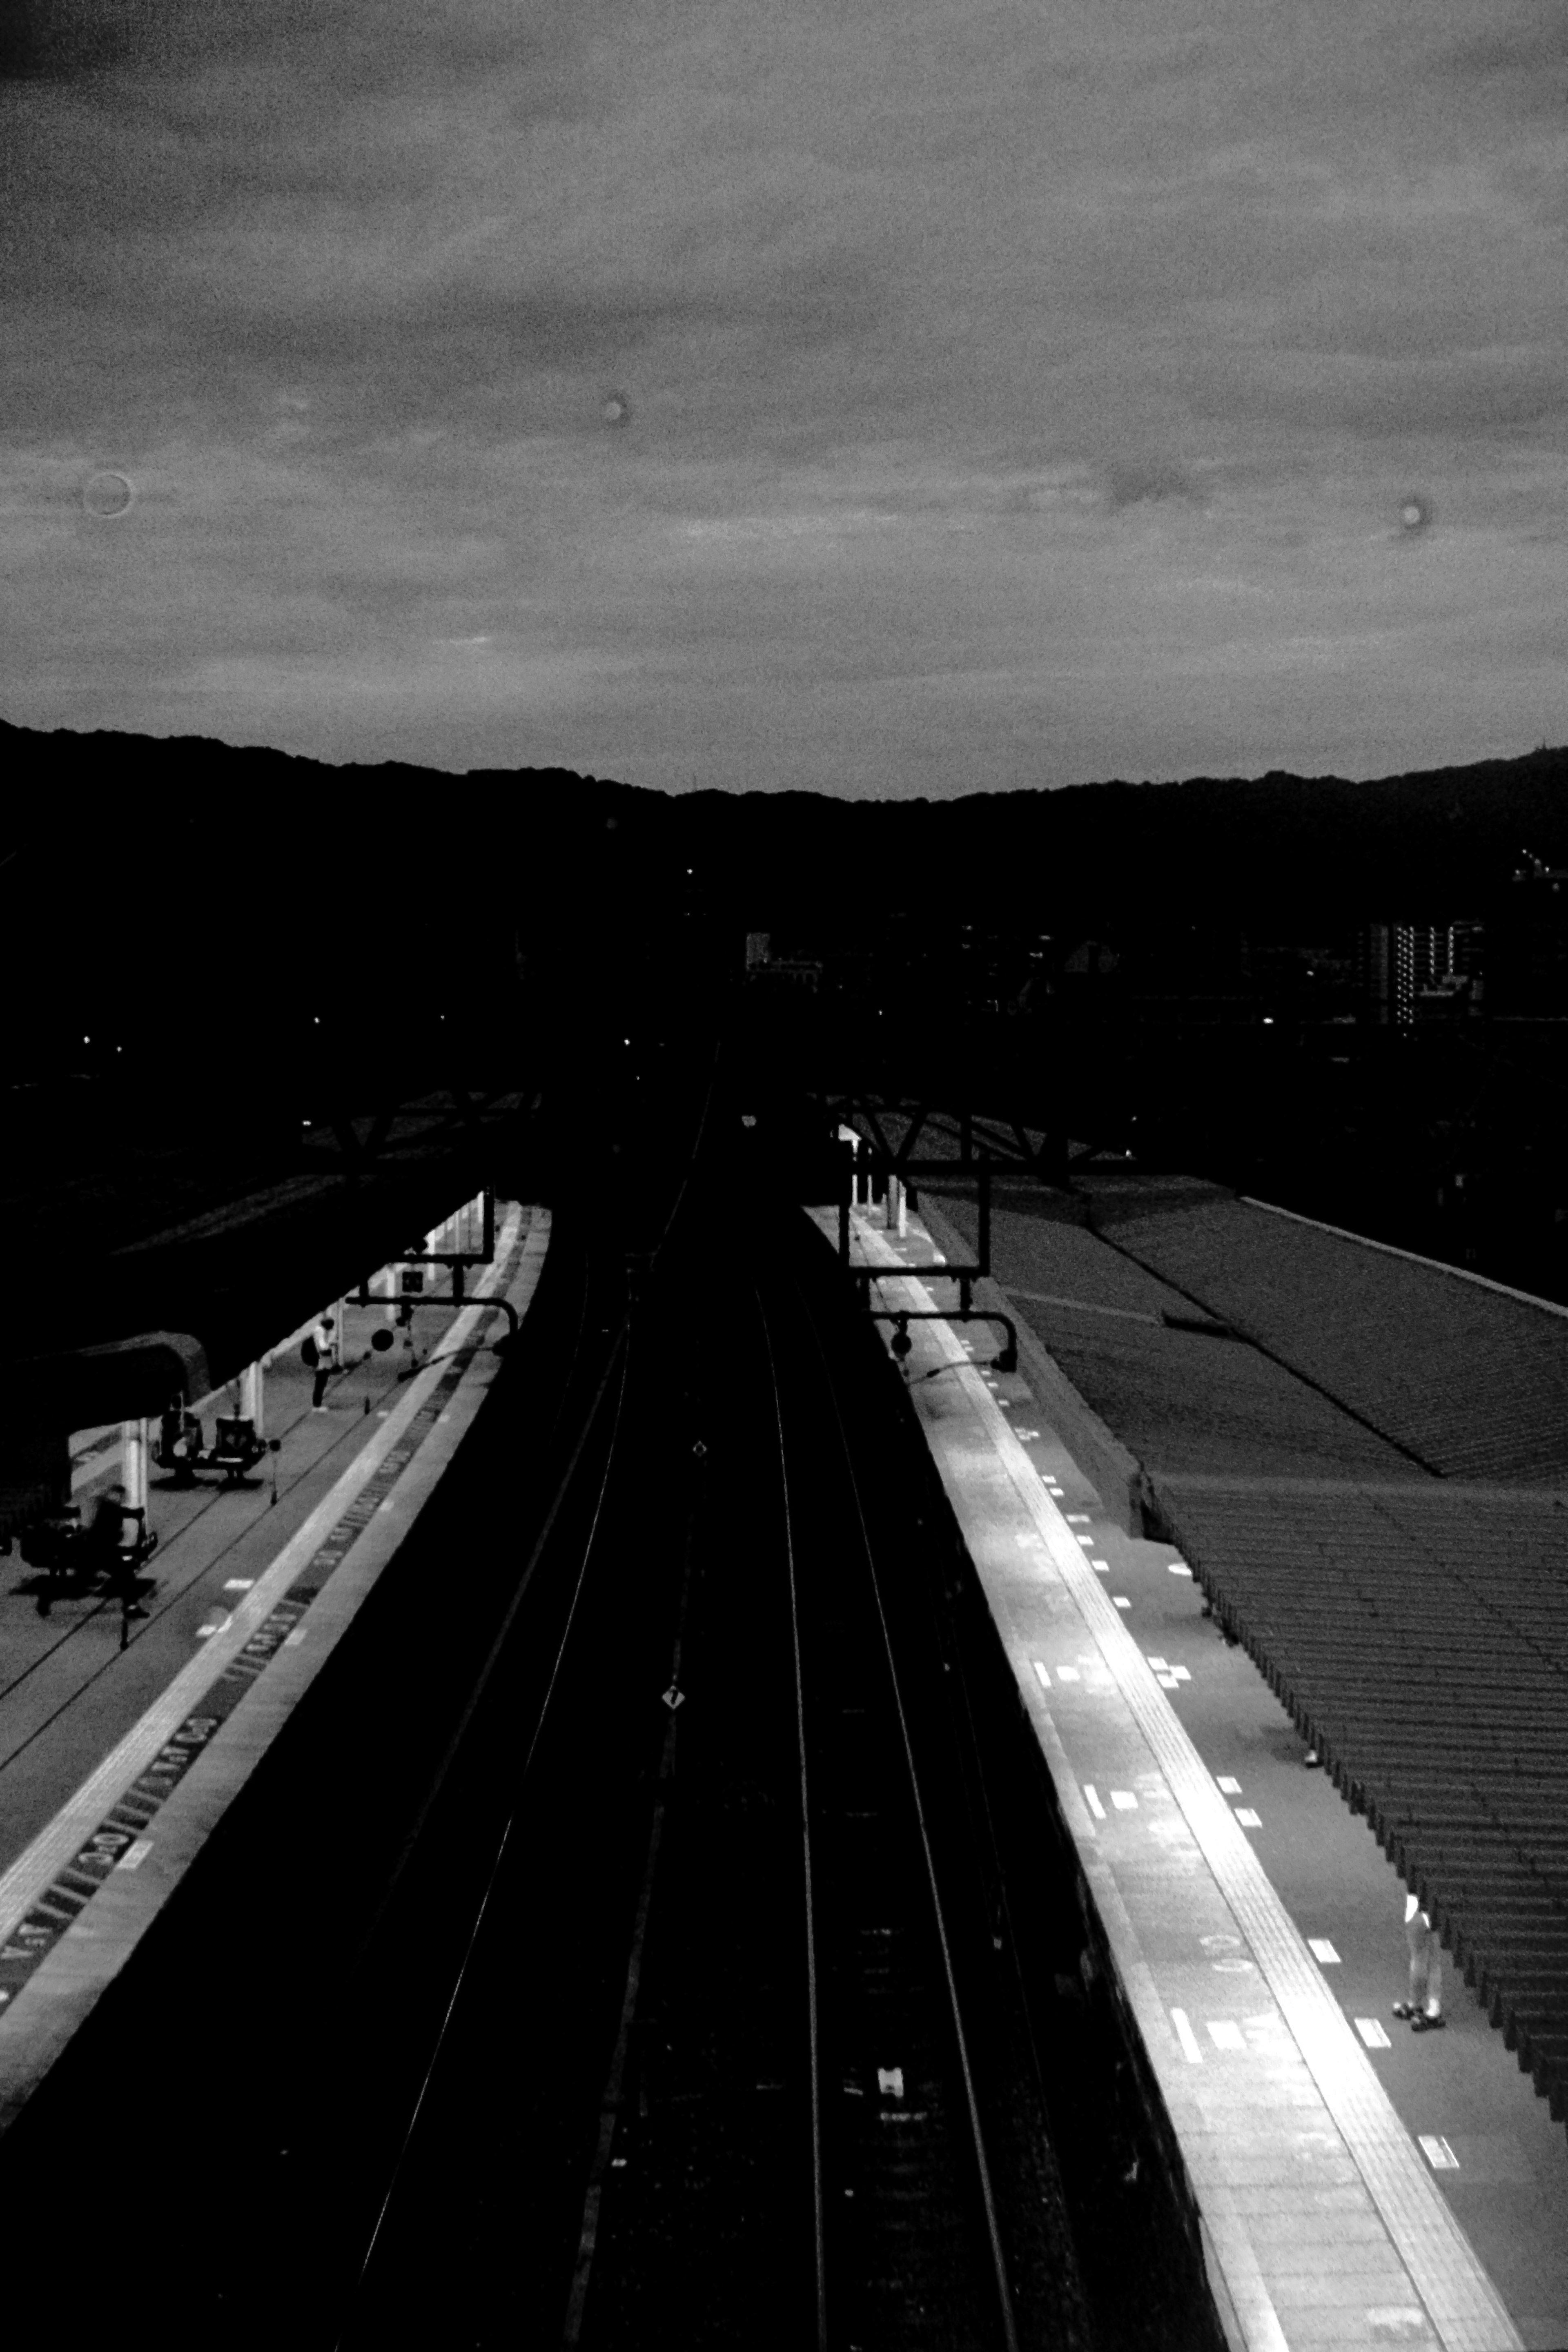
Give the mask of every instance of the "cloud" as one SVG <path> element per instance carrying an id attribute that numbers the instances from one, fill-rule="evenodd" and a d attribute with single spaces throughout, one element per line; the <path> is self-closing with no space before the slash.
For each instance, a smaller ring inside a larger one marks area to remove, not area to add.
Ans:
<path id="1" fill-rule="evenodd" d="M 1563 610 L 1562 208 L 1552 136 L 1528 93 L 1557 72 L 1561 18 L 1467 0 L 1314 0 L 1286 14 L 1163 0 L 1158 9 L 900 0 L 868 17 L 810 0 L 781 16 L 737 1 L 359 0 L 309 12 L 286 0 L 36 0 L 0 48 L 0 528 L 20 619 L 0 660 L 0 708 L 47 724 L 116 706 L 156 727 L 289 728 L 296 748 L 384 740 L 376 695 L 437 765 L 500 758 L 519 694 L 555 746 L 588 746 L 601 772 L 685 777 L 698 745 L 748 744 L 752 781 L 793 782 L 838 758 L 852 778 L 1040 781 L 1027 762 L 1095 757 L 1125 772 L 1119 728 L 1152 745 L 1154 717 L 1129 719 L 1128 677 L 1164 679 L 1168 760 L 1213 759 L 1227 660 L 1275 766 L 1353 729 L 1380 662 L 1393 705 L 1432 735 L 1431 665 L 1448 658 L 1427 595 L 1479 614 L 1511 550 L 1535 585 L 1532 618 L 1508 596 L 1492 657 L 1524 665 L 1531 740 L 1562 731 L 1531 647 Z M 136 497 L 112 521 L 83 514 L 80 486 L 95 469 L 123 474 Z M 1300 675 L 1341 712 L 1310 735 L 1280 681 Z M 1443 521 L 1400 526 L 1414 485 Z"/>

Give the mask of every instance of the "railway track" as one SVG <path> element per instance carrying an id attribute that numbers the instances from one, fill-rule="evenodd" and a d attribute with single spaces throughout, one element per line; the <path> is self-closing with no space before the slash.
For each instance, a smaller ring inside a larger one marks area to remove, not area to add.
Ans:
<path id="1" fill-rule="evenodd" d="M 1129 2290 L 1128 2242 L 1147 2245 L 1188 2294 L 1121 2031 L 1090 1953 L 1065 1835 L 1058 1859 L 1037 1750 L 1005 1747 L 1017 1700 L 885 1355 L 804 1217 L 754 1213 L 720 1152 L 648 1221 L 638 1248 L 563 1216 L 522 1346 L 417 1529 L 289 1734 L 65 2060 L 24 2152 L 42 2179 L 66 2164 L 90 2107 L 96 2147 L 169 2158 L 198 2110 L 205 2160 L 245 2207 L 287 2216 L 283 2253 L 261 2266 L 208 2242 L 187 2263 L 184 2319 L 222 2326 L 226 2342 L 349 2352 L 414 2339 L 455 2346 L 901 2347 L 1060 2352 L 1216 2352 L 1205 2329 Z M 207 2048 L 181 2033 L 185 1987 L 231 1979 L 287 1919 L 287 2034 L 235 2099 L 214 2105 Z M 279 1857 L 258 1898 L 255 1854 Z"/>
<path id="2" fill-rule="evenodd" d="M 603 2093 L 563 2343 L 607 2347 L 646 2343 L 649 2308 L 679 2308 L 683 2343 L 777 2342 L 821 2347 L 1078 2347 L 1092 2341 L 1020 2002 L 1003 1980 L 1012 1964 L 972 1862 L 987 1832 L 972 1818 L 973 1776 L 956 1752 L 951 1658 L 940 1654 L 928 1609 L 894 1590 L 912 1568 L 910 1515 L 868 1496 L 855 1440 L 860 1403 L 805 1244 L 799 1265 L 734 1295 L 722 1381 L 687 1386 L 698 1432 L 670 1453 L 689 1457 L 679 1613 L 670 1646 L 669 1707 L 616 2039 Z"/>

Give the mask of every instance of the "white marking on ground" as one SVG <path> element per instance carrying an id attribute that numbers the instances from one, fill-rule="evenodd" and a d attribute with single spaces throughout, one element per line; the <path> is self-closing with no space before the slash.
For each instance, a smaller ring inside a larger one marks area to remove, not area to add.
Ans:
<path id="1" fill-rule="evenodd" d="M 1090 1811 L 1097 1820 L 1103 1821 L 1107 1818 L 1105 1809 L 1095 1788 L 1090 1784 L 1084 1784 L 1085 1800 Z"/>
<path id="2" fill-rule="evenodd" d="M 1138 1801 L 1135 1792 L 1124 1790 L 1111 1790 L 1111 1802 L 1116 1809 L 1125 1811 L 1138 1809 Z"/>
<path id="3" fill-rule="evenodd" d="M 1203 2052 L 1184 2011 L 1179 2008 L 1173 2008 L 1170 2012 L 1173 2023 L 1184 2055 L 1190 2063 L 1203 2063 Z"/>
<path id="4" fill-rule="evenodd" d="M 1033 1662 L 1034 1670 L 1042 1686 L 1047 1689 L 1051 1686 L 1050 1675 L 1047 1666 L 1041 1662 L 1037 1660 Z"/>
<path id="5" fill-rule="evenodd" d="M 1390 2038 L 1380 2021 L 1367 2018 L 1356 2018 L 1354 2021 L 1358 2033 L 1368 2049 L 1391 2048 Z"/>
<path id="6" fill-rule="evenodd" d="M 1238 1779 L 1231 1776 L 1217 1776 L 1216 1786 L 1222 1792 L 1234 1795 L 1241 1793 L 1241 1784 Z"/>
<path id="7" fill-rule="evenodd" d="M 1079 1671 L 1076 1666 L 1063 1665 L 1057 1669 L 1058 1682 L 1078 1682 L 1080 1678 Z"/>
<path id="8" fill-rule="evenodd" d="M 1336 1965 L 1340 1963 L 1340 1956 L 1330 1939 L 1320 1937 L 1314 1938 L 1309 1937 L 1308 1942 L 1309 1948 L 1319 1962 L 1323 1965 Z"/>
<path id="9" fill-rule="evenodd" d="M 1435 2135 L 1419 2136 L 1419 2145 L 1434 2169 L 1459 2168 L 1459 2160 L 1446 2139 Z"/>
<path id="10" fill-rule="evenodd" d="M 1261 1826 L 1260 1815 L 1255 1811 L 1247 1808 L 1236 1808 L 1235 1811 L 1237 1820 L 1241 1826 L 1247 1828 L 1257 1828 Z"/>
<path id="11" fill-rule="evenodd" d="M 1229 2020 L 1208 2021 L 1207 2030 L 1215 2046 L 1226 2050 L 1243 2050 L 1247 2046 L 1240 2024 Z"/>
<path id="12" fill-rule="evenodd" d="M 1112 1596 L 1115 1607 L 1121 1610 L 1130 1610 L 1131 1605 L 1130 1598 L 1126 1596 Z"/>
<path id="13" fill-rule="evenodd" d="M 121 1858 L 116 1867 L 122 1870 L 133 1870 L 139 1867 L 152 1850 L 153 1841 L 149 1839 L 142 1839 L 133 1843 Z"/>

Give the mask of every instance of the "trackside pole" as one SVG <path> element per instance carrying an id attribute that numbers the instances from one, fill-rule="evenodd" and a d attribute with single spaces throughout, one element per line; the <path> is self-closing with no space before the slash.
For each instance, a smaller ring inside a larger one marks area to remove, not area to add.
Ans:
<path id="1" fill-rule="evenodd" d="M 124 1420 L 121 1424 L 122 1475 L 127 1507 L 140 1514 L 143 1530 L 148 1500 L 148 1419 Z"/>

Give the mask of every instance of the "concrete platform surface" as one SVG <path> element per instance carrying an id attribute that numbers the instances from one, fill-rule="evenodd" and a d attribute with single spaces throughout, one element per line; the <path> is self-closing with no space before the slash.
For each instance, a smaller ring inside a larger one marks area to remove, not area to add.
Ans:
<path id="1" fill-rule="evenodd" d="M 1406 1990 L 1403 1885 L 1365 1824 L 1305 1760 L 1302 1740 L 1244 1652 L 1226 1642 L 1174 1549 L 1126 1535 L 1072 1459 L 1026 1379 L 978 1369 L 996 1354 L 994 1327 L 912 1324 L 911 1392 L 1047 1758 L 1203 2210 L 1216 2296 L 1237 2343 L 1251 2352 L 1305 2352 L 1398 2343 L 1442 2345 L 1453 2352 L 1568 2352 L 1568 2146 L 1514 2060 L 1451 1969 L 1444 1985 L 1445 2030 L 1415 2036 L 1391 2011 Z M 860 1262 L 930 1268 L 939 1255 L 919 1217 L 901 1243 L 858 1213 L 854 1246 Z M 948 1305 L 951 1287 L 890 1274 L 876 1289 L 879 1307 Z"/>
<path id="2" fill-rule="evenodd" d="M 311 1410 L 311 1379 L 295 1349 L 268 1373 L 264 1424 L 281 1448 L 252 1483 L 226 1493 L 212 1480 L 182 1490 L 153 1472 L 148 1516 L 161 1540 L 148 1565 L 147 1618 L 122 1627 L 119 1606 L 92 1594 L 50 1600 L 45 1579 L 13 1555 L 0 1585 L 0 2131 L 13 2118 L 129 1955 L 327 1658 L 454 1454 L 500 1368 L 489 1344 L 500 1333 L 492 1296 L 525 1312 L 549 1246 L 548 1213 L 512 1205 L 500 1223 L 494 1263 L 468 1284 L 469 1305 L 423 1307 L 390 1351 L 370 1348 L 383 1308 L 348 1309 L 343 1370 L 330 1382 L 326 1412 Z M 88 1445 L 80 1500 L 117 1473 L 114 1454 Z M 203 1410 L 207 1421 L 226 1405 L 221 1391 Z"/>

